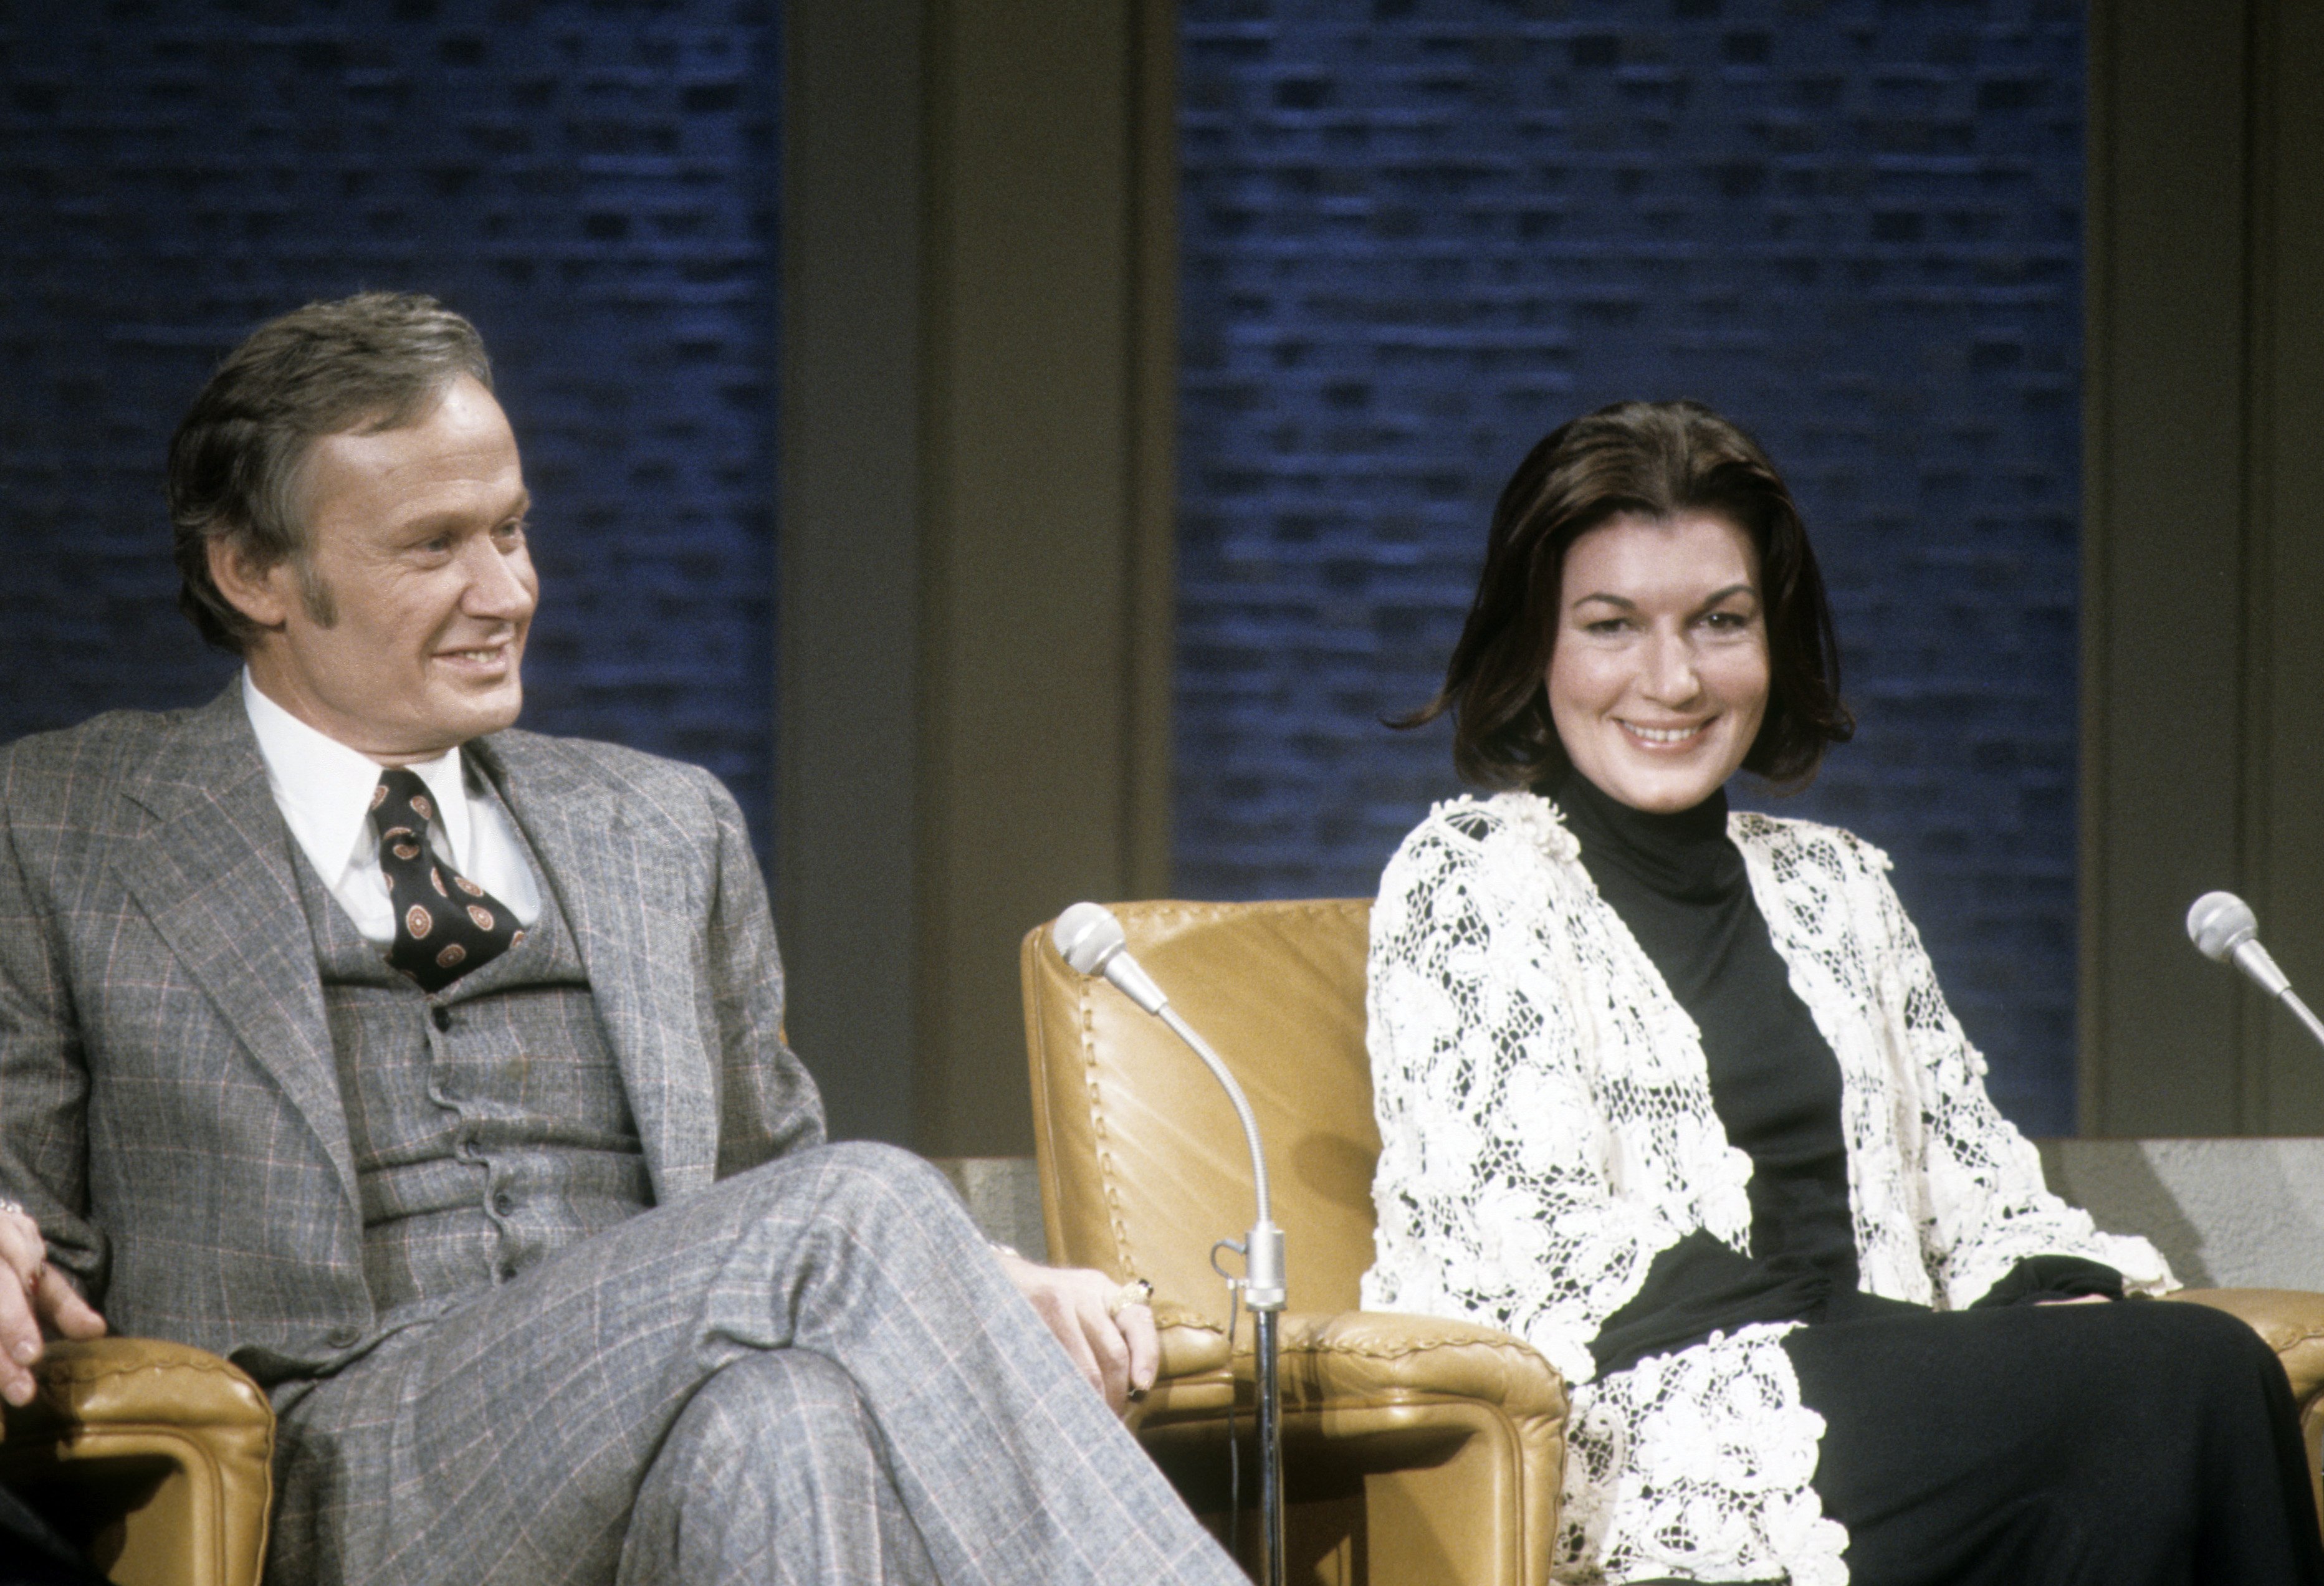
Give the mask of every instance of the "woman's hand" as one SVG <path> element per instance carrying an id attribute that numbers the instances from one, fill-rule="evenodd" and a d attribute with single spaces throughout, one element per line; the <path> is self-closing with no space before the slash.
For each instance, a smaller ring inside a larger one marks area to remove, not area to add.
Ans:
<path id="1" fill-rule="evenodd" d="M 32 1401 L 36 1388 L 32 1368 L 41 1358 L 44 1333 L 71 1338 L 94 1338 L 106 1332 L 105 1321 L 46 1259 L 45 1243 L 35 1221 L 12 1202 L 0 1202 L 0 1397 L 19 1407 Z"/>
<path id="2" fill-rule="evenodd" d="M 1003 1270 L 1058 1340 L 1079 1371 L 1117 1415 L 1133 1394 L 1141 1395 L 1153 1384 L 1159 1360 L 1158 1340 L 1150 1307 L 1141 1300 L 1125 1298 L 1125 1286 L 1093 1269 L 1052 1268 L 1034 1263 L 1011 1251 L 995 1249 Z"/>

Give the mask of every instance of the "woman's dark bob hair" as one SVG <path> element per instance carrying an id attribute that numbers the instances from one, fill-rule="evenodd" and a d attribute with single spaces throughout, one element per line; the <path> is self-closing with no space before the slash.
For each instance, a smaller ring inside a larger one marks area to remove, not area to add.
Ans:
<path id="1" fill-rule="evenodd" d="M 1828 745 L 1851 737 L 1855 723 L 1839 697 L 1839 656 L 1827 598 L 1803 521 L 1789 492 L 1761 449 L 1740 429 L 1697 401 L 1616 403 L 1552 431 L 1520 464 L 1495 505 L 1483 573 L 1441 689 L 1427 705 L 1391 724 L 1414 728 L 1450 711 L 1455 721 L 1453 760 L 1463 779 L 1488 788 L 1536 788 L 1556 781 L 1571 765 L 1552 719 L 1545 677 L 1559 623 L 1562 569 L 1566 552 L 1580 536 L 1620 513 L 1660 521 L 1697 512 L 1730 521 L 1748 533 L 1757 553 L 1772 677 L 1765 717 L 1742 766 L 1779 787 L 1794 789 L 1812 780 Z"/>

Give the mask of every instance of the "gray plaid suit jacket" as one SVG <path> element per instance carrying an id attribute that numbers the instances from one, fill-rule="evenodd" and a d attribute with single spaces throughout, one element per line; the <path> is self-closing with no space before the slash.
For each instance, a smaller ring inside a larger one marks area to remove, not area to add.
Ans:
<path id="1" fill-rule="evenodd" d="M 54 1255 L 120 1332 L 180 1340 L 233 1358 L 264 1382 L 333 1369 L 375 1341 L 353 1165 L 309 928 L 293 872 L 290 844 L 235 685 L 205 707 L 167 715 L 117 713 L 0 750 L 0 1188 L 40 1219 Z M 507 731 L 469 745 L 527 837 L 572 926 L 638 1126 L 658 1203 L 823 1138 L 820 1102 L 782 1034 L 782 981 L 764 889 L 734 802 L 710 773 L 609 745 Z"/>

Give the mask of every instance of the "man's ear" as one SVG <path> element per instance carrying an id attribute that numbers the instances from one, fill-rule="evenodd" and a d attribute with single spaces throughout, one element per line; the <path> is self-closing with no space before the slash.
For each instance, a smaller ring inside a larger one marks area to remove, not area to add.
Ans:
<path id="1" fill-rule="evenodd" d="M 263 630 L 278 630 L 286 623 L 296 572 L 288 558 L 262 569 L 254 567 L 234 536 L 221 535 L 208 538 L 205 547 L 210 576 L 223 596 L 255 625 Z"/>

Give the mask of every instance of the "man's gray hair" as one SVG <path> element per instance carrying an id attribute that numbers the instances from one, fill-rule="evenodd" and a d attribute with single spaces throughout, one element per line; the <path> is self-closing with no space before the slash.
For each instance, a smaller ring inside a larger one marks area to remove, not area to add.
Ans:
<path id="1" fill-rule="evenodd" d="M 303 470 L 316 441 L 331 434 L 394 429 L 424 419 L 447 385 L 464 373 L 492 388 L 491 366 L 482 340 L 472 323 L 426 295 L 374 291 L 304 307 L 261 326 L 221 362 L 177 429 L 169 451 L 167 493 L 180 581 L 180 605 L 209 643 L 240 654 L 258 630 L 219 590 L 211 574 L 208 546 L 219 539 L 254 570 L 290 561 L 298 571 L 302 600 L 317 622 L 333 621 L 327 591 L 312 574 L 310 530 L 300 497 Z"/>

